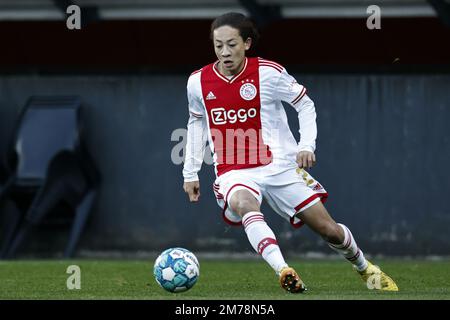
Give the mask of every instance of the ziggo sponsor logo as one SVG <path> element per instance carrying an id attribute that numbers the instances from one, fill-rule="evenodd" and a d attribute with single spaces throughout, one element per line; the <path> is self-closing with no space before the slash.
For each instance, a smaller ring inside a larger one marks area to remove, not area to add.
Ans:
<path id="1" fill-rule="evenodd" d="M 257 113 L 256 108 L 245 109 L 243 108 L 236 110 L 233 109 L 227 110 L 224 108 L 214 108 L 210 111 L 213 124 L 218 125 L 222 125 L 228 123 L 233 124 L 238 121 L 242 123 L 243 122 L 247 121 L 248 118 L 252 118 L 256 117 Z"/>

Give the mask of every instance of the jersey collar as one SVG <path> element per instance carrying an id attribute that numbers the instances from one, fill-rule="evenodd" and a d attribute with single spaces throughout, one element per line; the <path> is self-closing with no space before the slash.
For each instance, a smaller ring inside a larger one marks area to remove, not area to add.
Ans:
<path id="1" fill-rule="evenodd" d="M 246 56 L 245 60 L 244 65 L 241 71 L 237 74 L 232 77 L 233 78 L 228 79 L 226 76 L 222 75 L 217 67 L 217 65 L 219 61 L 216 61 L 213 66 L 213 69 L 216 75 L 221 79 L 227 83 L 231 84 L 232 83 L 237 79 L 239 78 L 239 76 L 243 74 L 243 73 L 246 69 L 248 63 L 248 59 Z"/>

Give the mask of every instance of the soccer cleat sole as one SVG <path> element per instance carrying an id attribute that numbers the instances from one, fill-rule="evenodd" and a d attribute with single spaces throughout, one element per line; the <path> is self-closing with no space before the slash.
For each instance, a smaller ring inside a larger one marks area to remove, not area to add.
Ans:
<path id="1" fill-rule="evenodd" d="M 291 293 L 301 293 L 306 291 L 307 289 L 306 287 L 294 269 L 290 268 L 286 268 L 281 271 L 280 276 L 280 284 L 282 288 Z"/>

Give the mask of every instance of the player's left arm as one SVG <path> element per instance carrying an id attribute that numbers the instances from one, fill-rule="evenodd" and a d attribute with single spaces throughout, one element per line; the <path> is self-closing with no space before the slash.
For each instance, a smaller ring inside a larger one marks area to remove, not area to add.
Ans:
<path id="1" fill-rule="evenodd" d="M 315 165 L 316 161 L 315 153 L 317 132 L 316 118 L 316 114 L 314 102 L 310 99 L 306 93 L 306 88 L 300 84 L 284 69 L 283 69 L 278 80 L 277 86 L 277 92 L 281 100 L 288 102 L 298 113 L 299 125 L 300 140 L 298 144 L 298 151 L 296 160 L 300 168 L 310 168 Z"/>
<path id="2" fill-rule="evenodd" d="M 305 94 L 296 105 L 294 105 L 298 113 L 300 137 L 300 141 L 298 145 L 298 151 L 296 160 L 300 168 L 310 168 L 314 166 L 316 162 L 315 149 L 315 143 L 317 135 L 316 115 L 314 103 L 309 97 Z"/>

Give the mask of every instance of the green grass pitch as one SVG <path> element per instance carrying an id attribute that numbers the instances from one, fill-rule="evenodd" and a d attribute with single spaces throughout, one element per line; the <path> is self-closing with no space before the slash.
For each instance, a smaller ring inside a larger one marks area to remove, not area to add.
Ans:
<path id="1" fill-rule="evenodd" d="M 277 278 L 271 269 L 261 260 L 236 260 L 229 261 L 200 259 L 200 279 L 190 291 L 176 294 L 165 292 L 155 281 L 152 274 L 153 261 L 135 260 L 56 260 L 33 261 L 28 260 L 8 261 L 0 261 L 0 299 L 157 299 L 222 300 L 247 299 L 251 300 L 332 299 L 450 299 L 450 261 L 400 260 L 390 260 L 374 261 L 395 280 L 400 288 L 400 292 L 370 292 L 348 262 L 339 260 L 299 260 L 291 261 L 291 265 L 296 268 L 308 287 L 307 294 L 289 294 L 279 287 Z M 67 266 L 77 264 L 81 270 L 81 290 L 68 290 L 66 284 L 67 279 L 70 275 L 66 273 Z"/>

